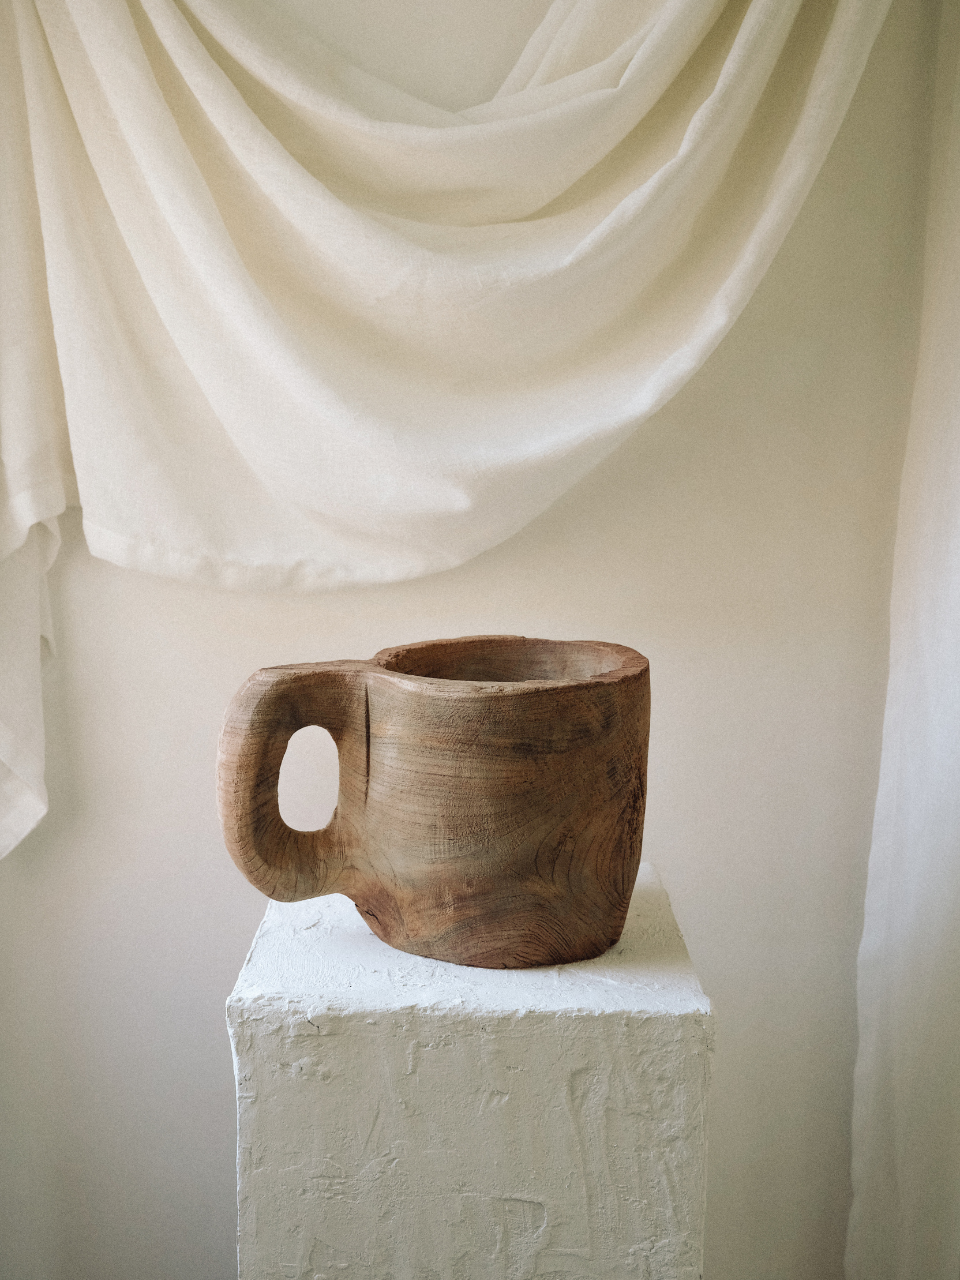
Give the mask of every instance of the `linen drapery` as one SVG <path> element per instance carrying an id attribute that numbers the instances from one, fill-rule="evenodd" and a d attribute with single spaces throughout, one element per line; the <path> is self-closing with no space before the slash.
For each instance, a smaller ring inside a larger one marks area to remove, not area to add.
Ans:
<path id="1" fill-rule="evenodd" d="M 855 1078 L 853 1141 L 854 1198 L 848 1238 L 847 1273 L 851 1280 L 956 1280 L 960 1273 L 960 334 L 960 6 L 945 3 L 941 30 L 920 352 L 901 490 L 891 610 L 891 665 L 858 978 L 860 1042 Z"/>
<path id="2" fill-rule="evenodd" d="M 4 555 L 24 547 L 31 526 L 55 519 L 76 488 L 91 552 L 119 564 L 228 586 L 306 588 L 411 577 L 455 565 L 512 534 L 609 452 L 698 368 L 740 312 L 779 246 L 834 139 L 889 0 L 556 0 L 491 100 L 456 111 L 417 99 L 352 63 L 323 41 L 322 7 L 289 0 L 9 0 L 4 157 L 15 290 L 3 302 Z M 10 848 L 44 809 L 36 777 L 35 662 L 19 656 L 18 707 L 5 706 L 0 756 L 14 801 L 3 838 Z M 39 644 L 39 588 L 17 595 L 19 634 Z"/>

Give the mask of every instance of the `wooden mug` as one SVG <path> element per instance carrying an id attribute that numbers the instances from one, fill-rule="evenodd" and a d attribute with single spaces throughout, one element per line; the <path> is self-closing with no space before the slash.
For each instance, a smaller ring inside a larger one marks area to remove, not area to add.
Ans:
<path id="1" fill-rule="evenodd" d="M 218 759 L 218 799 L 227 849 L 247 878 L 272 899 L 294 901 L 335 892 L 350 896 L 375 934 L 399 950 L 461 964 L 494 968 L 522 968 L 587 959 L 601 954 L 620 938 L 640 860 L 650 708 L 648 660 L 632 649 L 603 642 L 562 642 L 510 636 L 485 636 L 434 641 L 384 650 L 368 661 L 340 661 L 277 667 L 257 671 L 240 689 L 226 712 Z M 337 807 L 327 827 L 311 833 L 290 829 L 279 815 L 277 788 L 280 766 L 291 734 L 309 724 L 328 729 L 339 750 L 340 784 Z"/>

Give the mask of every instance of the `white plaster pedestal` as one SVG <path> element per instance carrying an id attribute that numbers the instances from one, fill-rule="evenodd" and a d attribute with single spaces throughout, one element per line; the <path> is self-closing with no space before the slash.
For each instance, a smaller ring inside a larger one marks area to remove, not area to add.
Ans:
<path id="1" fill-rule="evenodd" d="M 269 908 L 227 1007 L 239 1093 L 240 1280 L 526 1280 L 526 1276 L 564 1280 L 700 1280 L 705 1150 L 704 1116 L 711 1034 L 709 1009 L 655 870 L 643 865 L 622 941 L 602 958 L 564 966 L 518 971 L 469 969 L 395 952 L 373 936 L 348 899 L 337 896 Z"/>

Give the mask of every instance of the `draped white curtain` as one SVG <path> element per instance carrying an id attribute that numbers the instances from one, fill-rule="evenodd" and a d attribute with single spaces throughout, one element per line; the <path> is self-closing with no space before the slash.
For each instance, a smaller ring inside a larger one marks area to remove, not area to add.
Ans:
<path id="1" fill-rule="evenodd" d="M 957 1280 L 960 1275 L 960 5 L 945 0 L 941 30 L 920 352 L 901 492 L 891 612 L 891 666 L 858 979 L 860 1042 L 855 1078 L 853 1196 L 846 1270 L 851 1280 Z"/>
<path id="2" fill-rule="evenodd" d="M 740 312 L 777 250 L 834 139 L 889 0 L 556 0 L 491 99 L 457 111 L 420 100 L 353 64 L 324 41 L 321 4 L 290 0 L 3 0 L 3 216 L 10 252 L 0 309 L 3 477 L 0 554 L 25 548 L 30 527 L 55 519 L 76 486 L 90 550 L 114 563 L 226 585 L 304 588 L 415 576 L 458 564 L 519 529 L 664 403 L 702 363 Z M 18 800 L 4 831 L 8 848 L 44 809 L 36 778 L 35 661 L 23 655 L 39 642 L 38 586 L 7 601 L 20 639 L 1 656 L 15 692 L 1 706 L 0 760 Z"/>

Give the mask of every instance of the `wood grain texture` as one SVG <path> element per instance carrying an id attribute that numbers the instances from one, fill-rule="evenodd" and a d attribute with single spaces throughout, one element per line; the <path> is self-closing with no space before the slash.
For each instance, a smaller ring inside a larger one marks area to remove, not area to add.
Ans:
<path id="1" fill-rule="evenodd" d="M 598 642 L 563 642 L 494 635 L 435 641 L 383 651 L 367 662 L 347 661 L 270 668 L 254 673 L 231 702 L 220 738 L 217 797 L 228 851 L 249 880 L 270 897 L 288 902 L 335 892 L 350 896 L 376 935 L 402 951 L 480 967 L 529 967 L 592 958 L 614 944 L 621 934 L 640 858 L 649 727 L 649 667 L 646 658 L 626 647 Z M 338 743 L 341 785 L 337 807 L 326 829 L 297 832 L 282 822 L 276 797 L 280 765 L 291 734 L 308 724 L 322 725 Z"/>

